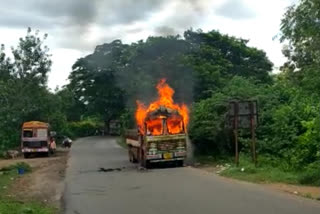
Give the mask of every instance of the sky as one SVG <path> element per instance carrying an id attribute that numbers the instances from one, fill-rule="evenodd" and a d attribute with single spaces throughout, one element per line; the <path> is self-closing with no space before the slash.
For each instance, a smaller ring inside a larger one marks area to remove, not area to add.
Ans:
<path id="1" fill-rule="evenodd" d="M 149 36 L 161 36 L 181 34 L 188 29 L 200 29 L 204 31 L 217 30 L 222 33 L 250 40 L 248 45 L 264 50 L 269 58 L 274 64 L 275 73 L 285 60 L 281 52 L 282 46 L 278 39 L 273 39 L 279 34 L 281 19 L 287 7 L 299 0 L 89 0 L 9 0 L 0 0 L 5 2 L 0 9 L 0 43 L 5 44 L 7 51 L 13 46 L 17 45 L 19 38 L 25 36 L 28 27 L 49 35 L 45 43 L 49 46 L 53 63 L 48 84 L 50 88 L 65 85 L 72 66 L 76 60 L 93 52 L 97 45 L 110 42 L 116 39 L 120 39 L 125 43 L 130 43 L 138 40 L 145 39 Z"/>

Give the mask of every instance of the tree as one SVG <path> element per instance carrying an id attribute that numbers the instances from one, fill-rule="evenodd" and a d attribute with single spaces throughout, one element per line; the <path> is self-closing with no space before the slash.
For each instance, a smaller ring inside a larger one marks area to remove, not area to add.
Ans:
<path id="1" fill-rule="evenodd" d="M 48 108 L 54 108 L 47 102 L 46 98 L 51 95 L 46 86 L 47 80 L 47 75 L 50 70 L 51 64 L 50 56 L 48 53 L 48 48 L 42 45 L 47 36 L 46 33 L 42 39 L 38 36 L 39 32 L 32 33 L 31 29 L 28 28 L 27 34 L 24 38 L 20 38 L 19 42 L 16 48 L 12 48 L 13 60 L 7 58 L 4 52 L 4 45 L 1 46 L 0 57 L 0 133 L 2 145 L 3 148 L 15 145 L 19 142 L 19 135 L 22 122 L 29 120 L 39 120 L 48 121 Z"/>
<path id="2" fill-rule="evenodd" d="M 38 86 L 46 86 L 47 80 L 47 75 L 51 68 L 52 63 L 50 59 L 50 55 L 48 53 L 49 50 L 47 46 L 43 46 L 43 41 L 47 38 L 48 34 L 44 34 L 43 39 L 39 38 L 39 31 L 36 31 L 33 36 L 31 28 L 28 28 L 27 34 L 25 38 L 20 38 L 17 48 L 12 48 L 12 53 L 14 57 L 14 64 L 13 71 L 12 75 L 19 79 L 22 79 L 26 83 L 34 84 Z"/>
<path id="3" fill-rule="evenodd" d="M 189 130 L 189 135 L 192 141 L 195 145 L 198 152 L 206 154 L 225 155 L 231 154 L 233 151 L 233 146 L 232 133 L 228 125 L 228 117 L 227 117 L 229 101 L 237 99 L 241 100 L 254 99 L 258 100 L 259 103 L 263 103 L 265 99 L 266 89 L 266 84 L 257 84 L 254 79 L 249 79 L 235 75 L 224 87 L 219 89 L 216 93 L 212 94 L 210 98 L 204 99 L 194 104 L 192 110 L 192 115 Z M 248 133 L 243 131 L 242 136 L 247 137 Z M 242 144 L 241 147 L 246 147 L 247 145 Z"/>
<path id="4" fill-rule="evenodd" d="M 191 54 L 188 55 L 188 62 L 191 64 L 195 71 L 196 80 L 195 89 L 195 99 L 198 100 L 211 97 L 212 92 L 219 90 L 234 76 L 241 76 L 249 78 L 255 78 L 257 83 L 271 83 L 272 79 L 269 73 L 271 72 L 273 64 L 268 59 L 263 51 L 253 48 L 247 46 L 248 41 L 243 39 L 228 36 L 222 34 L 217 31 L 212 31 L 205 33 L 200 30 L 196 31 L 189 30 L 184 33 L 185 40 L 190 43 L 192 48 Z"/>
<path id="5" fill-rule="evenodd" d="M 289 59 L 281 69 L 289 73 L 295 81 L 295 83 L 303 87 L 313 93 L 315 92 L 320 94 L 320 81 L 318 69 L 320 65 L 320 48 L 319 50 L 320 42 L 320 16 L 319 12 L 320 8 L 320 2 L 317 0 L 300 0 L 298 4 L 289 7 L 282 20 L 281 27 L 282 36 L 281 37 L 281 41 L 287 43 L 283 51 L 284 55 Z"/>
<path id="6" fill-rule="evenodd" d="M 88 113 L 88 115 L 100 116 L 105 123 L 107 128 L 111 120 L 116 119 L 120 116 L 124 109 L 124 91 L 116 85 L 115 70 L 121 66 L 121 48 L 122 44 L 118 41 L 115 41 L 108 46 L 98 46 L 93 54 L 78 60 L 73 66 L 73 70 L 69 77 L 70 81 L 70 85 L 68 87 L 74 94 L 77 102 L 84 106 Z M 109 49 L 111 50 L 105 50 L 105 48 Z"/>

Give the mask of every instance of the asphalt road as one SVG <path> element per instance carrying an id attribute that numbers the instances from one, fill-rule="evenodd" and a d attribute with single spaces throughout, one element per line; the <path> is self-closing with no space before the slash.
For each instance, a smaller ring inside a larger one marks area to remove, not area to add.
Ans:
<path id="1" fill-rule="evenodd" d="M 208 214 L 287 214 L 320 214 L 320 202 L 310 200 L 271 190 L 255 184 L 233 181 L 189 167 L 152 169 L 147 171 L 139 170 L 136 165 L 129 163 L 126 150 L 117 145 L 114 138 L 91 137 L 77 140 L 73 145 L 66 175 L 66 184 L 64 198 L 65 214 L 72 214 L 170 214 Z M 122 171 L 108 171 L 119 167 Z M 100 172 L 98 168 L 104 168 L 106 172 Z"/>

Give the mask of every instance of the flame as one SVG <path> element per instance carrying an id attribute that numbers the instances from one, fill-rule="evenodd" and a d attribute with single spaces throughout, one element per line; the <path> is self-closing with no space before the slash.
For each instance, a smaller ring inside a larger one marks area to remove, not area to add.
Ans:
<path id="1" fill-rule="evenodd" d="M 189 112 L 188 108 L 185 104 L 179 105 L 174 103 L 173 98 L 174 90 L 166 83 L 166 79 L 161 79 L 156 87 L 158 92 L 158 99 L 152 103 L 147 107 L 141 102 L 137 100 L 137 109 L 135 115 L 136 119 L 140 132 L 144 134 L 144 123 L 147 123 L 148 131 L 153 135 L 161 135 L 163 132 L 163 124 L 161 116 L 160 117 L 145 121 L 149 113 L 158 110 L 161 106 L 171 110 L 177 111 L 180 116 L 177 115 L 167 118 L 167 122 L 168 134 L 176 134 L 180 133 L 184 130 L 186 130 L 186 127 L 189 121 Z"/>

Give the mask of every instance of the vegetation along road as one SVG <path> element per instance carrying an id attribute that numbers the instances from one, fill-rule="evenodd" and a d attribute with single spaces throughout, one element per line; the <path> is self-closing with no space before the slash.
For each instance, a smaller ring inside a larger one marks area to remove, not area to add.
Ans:
<path id="1" fill-rule="evenodd" d="M 66 214 L 83 213 L 99 214 L 104 213 L 145 213 L 154 214 L 161 213 L 174 214 L 178 213 L 193 214 L 201 211 L 202 214 L 211 213 L 244 213 L 248 214 L 253 213 L 268 214 L 273 213 L 308 214 L 319 213 L 320 204 L 315 201 L 305 199 L 265 189 L 258 185 L 228 180 L 190 167 L 174 168 L 165 168 L 146 170 L 139 170 L 136 166 L 128 162 L 127 151 L 118 145 L 114 138 L 91 137 L 79 139 L 72 149 L 66 176 L 66 189 L 64 194 Z"/>
<path id="2" fill-rule="evenodd" d="M 269 213 L 320 213 L 320 179 L 320 4 L 320 0 L 247 0 L 139 1 L 111 0 L 89 1 L 81 0 L 25 1 L 13 0 L 8 4 L 1 4 L 0 35 L 0 214 L 59 214 L 61 206 L 67 214 L 114 213 L 167 213 L 211 213 Z M 176 161 L 178 166 L 187 155 L 195 157 L 194 167 L 173 168 L 169 166 L 145 170 L 129 162 L 128 152 L 133 162 L 138 160 L 147 169 L 151 161 Z M 128 138 L 130 153 L 116 143 L 114 138 L 101 136 L 116 135 L 121 139 Z M 61 148 L 65 139 L 73 139 L 72 148 Z M 57 153 L 49 157 L 29 153 L 41 152 L 45 156 L 57 146 Z M 248 103 L 238 108 L 235 103 Z M 286 194 L 273 188 L 292 193 Z"/>

